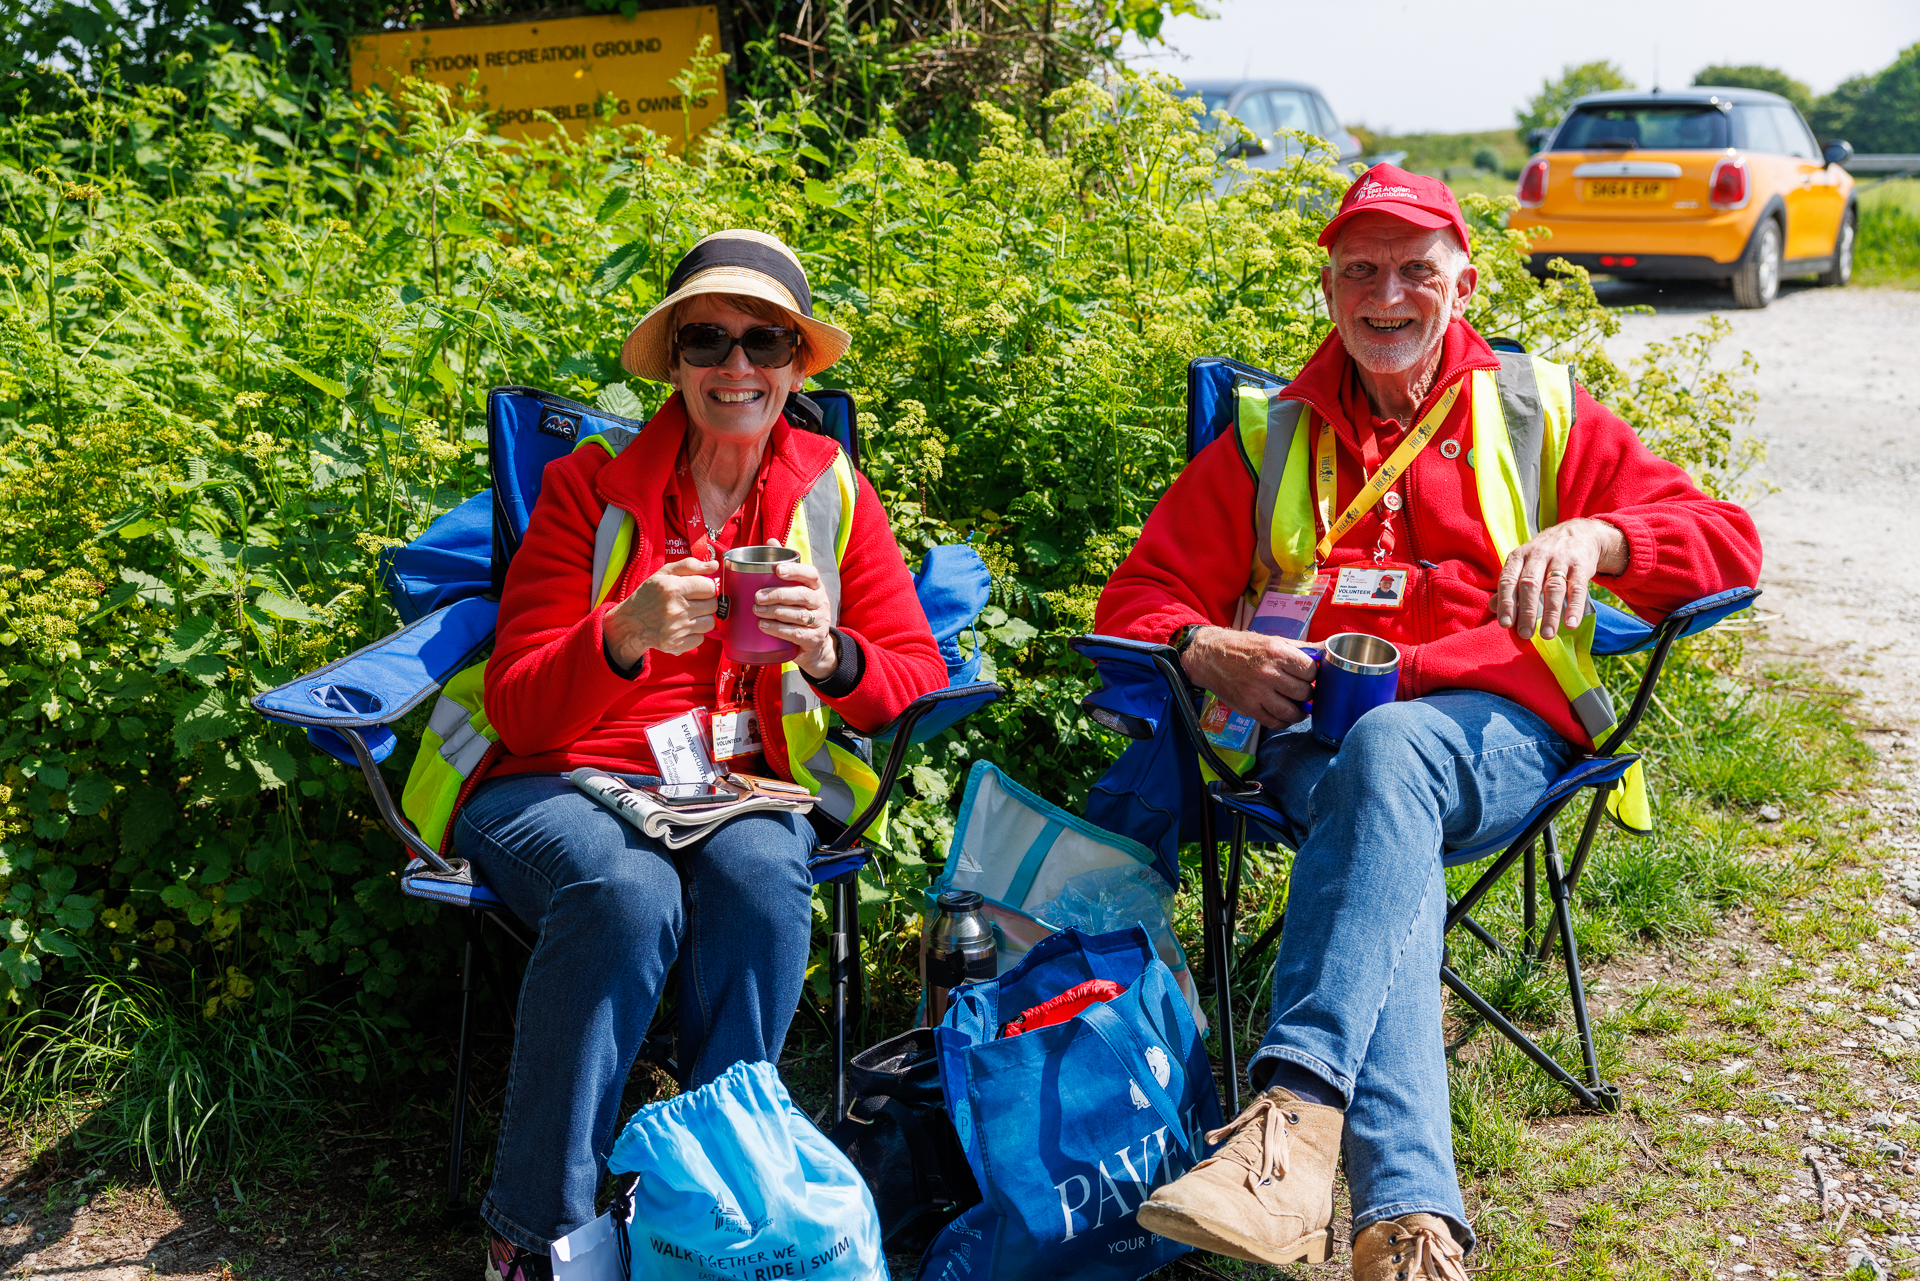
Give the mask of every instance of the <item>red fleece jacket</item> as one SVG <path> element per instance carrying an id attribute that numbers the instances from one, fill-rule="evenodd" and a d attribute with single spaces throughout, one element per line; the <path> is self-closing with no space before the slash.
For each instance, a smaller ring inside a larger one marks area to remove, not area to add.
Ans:
<path id="1" fill-rule="evenodd" d="M 622 773 L 652 768 L 645 727 L 659 719 L 648 707 L 653 651 L 630 679 L 614 673 L 604 652 L 603 617 L 665 563 L 663 498 L 687 428 L 684 409 L 677 393 L 617 459 L 598 448 L 581 449 L 548 465 L 525 538 L 507 573 L 485 688 L 486 710 L 500 741 L 489 764 L 494 772 L 563 772 L 584 764 Z M 851 693 L 822 699 L 856 729 L 875 729 L 894 719 L 914 698 L 946 686 L 947 672 L 878 496 L 860 475 L 850 538 L 841 566 L 840 632 L 862 652 L 863 671 Z M 839 452 L 833 441 L 791 428 L 783 416 L 773 428 L 763 518 L 766 537 L 787 542 L 801 500 Z M 605 604 L 590 608 L 593 547 L 599 520 L 610 504 L 637 517 L 633 553 Z M 769 768 L 792 779 L 780 726 L 779 668 L 757 667 L 754 688 Z M 667 715 L 684 710 L 678 700 Z"/>
<path id="2" fill-rule="evenodd" d="M 1394 611 L 1321 603 L 1307 637 L 1313 640 L 1352 630 L 1390 639 L 1403 652 L 1399 696 L 1407 700 L 1445 689 L 1472 689 L 1504 696 L 1544 717 L 1571 742 L 1591 743 L 1536 650 L 1496 624 L 1489 601 L 1502 567 L 1485 533 L 1469 458 L 1471 383 L 1439 431 L 1395 486 L 1404 501 L 1390 560 L 1412 566 L 1406 605 Z M 1595 578 L 1650 621 L 1705 595 L 1758 582 L 1762 556 L 1755 526 L 1739 505 L 1706 499 L 1682 469 L 1653 455 L 1621 419 L 1576 388 L 1576 416 L 1557 485 L 1559 518 L 1599 517 L 1621 529 L 1629 546 L 1629 567 L 1623 575 Z M 1192 459 L 1151 512 L 1137 545 L 1113 575 L 1096 608 L 1097 632 L 1163 643 L 1189 622 L 1231 626 L 1255 556 L 1253 470 L 1229 432 Z M 1358 414 L 1369 413 L 1350 355 L 1332 333 L 1284 392 L 1333 425 L 1338 435 L 1338 510 L 1343 510 L 1364 482 Z M 1420 421 L 1445 389 L 1469 370 L 1498 368 L 1493 349 L 1465 322 L 1455 322 L 1445 336 L 1440 372 L 1414 421 Z M 1387 508 L 1381 501 L 1332 549 L 1327 568 L 1369 564 Z M 1381 451 L 1391 451 L 1403 431 L 1396 422 L 1373 419 Z M 1441 446 L 1449 439 L 1459 441 L 1458 457 L 1448 459 Z"/>

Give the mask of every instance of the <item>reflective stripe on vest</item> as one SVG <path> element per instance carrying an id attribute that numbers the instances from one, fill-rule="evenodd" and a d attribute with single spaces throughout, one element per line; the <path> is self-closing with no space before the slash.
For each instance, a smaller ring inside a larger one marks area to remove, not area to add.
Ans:
<path id="1" fill-rule="evenodd" d="M 1557 524 L 1557 479 L 1575 414 L 1572 370 L 1567 366 L 1528 355 L 1502 352 L 1499 370 L 1472 373 L 1472 465 L 1489 543 L 1499 563 L 1541 529 Z M 1311 569 L 1316 528 L 1311 489 L 1310 416 L 1301 402 L 1282 398 L 1282 390 L 1245 385 L 1237 390 L 1236 421 L 1239 446 L 1257 481 L 1254 517 L 1257 551 L 1235 625 L 1245 627 L 1273 578 L 1302 579 Z M 1578 628 L 1533 642 L 1581 725 L 1596 742 L 1616 722 L 1611 700 L 1594 667 L 1591 651 L 1597 617 L 1591 609 Z M 1608 812 L 1632 831 L 1650 830 L 1642 771 L 1637 763 L 1608 798 Z M 1222 753 L 1236 769 L 1244 769 L 1253 757 Z"/>
<path id="2" fill-rule="evenodd" d="M 879 780 L 869 761 L 828 736 L 830 714 L 796 664 L 783 664 L 779 677 L 781 724 L 792 779 L 817 794 L 821 808 L 841 822 L 848 821 L 879 793 Z M 836 450 L 832 465 L 803 496 L 791 522 L 787 544 L 818 569 L 834 626 L 840 619 L 842 601 L 840 566 L 849 543 L 858 488 L 852 465 L 844 453 Z M 885 840 L 884 826 L 876 826 L 876 840 Z"/>
<path id="3" fill-rule="evenodd" d="M 444 848 L 446 831 L 466 780 L 498 740 L 484 709 L 485 661 L 458 672 L 441 690 L 403 793 L 402 808 L 423 839 L 438 850 Z M 794 663 L 780 669 L 781 729 L 794 779 L 819 796 L 821 808 L 844 822 L 878 794 L 879 779 L 866 758 L 827 737 L 830 714 Z M 799 501 L 788 541 L 804 561 L 817 565 L 836 625 L 841 607 L 840 565 L 850 538 L 857 482 L 846 454 L 837 451 L 832 465 Z M 588 607 L 597 607 L 611 595 L 631 556 L 638 524 L 632 514 L 610 505 L 597 524 L 590 580 L 595 589 Z M 616 458 L 639 434 L 629 430 L 612 428 L 580 440 L 575 449 L 597 446 Z M 884 818 L 874 827 L 875 839 L 884 838 Z"/>

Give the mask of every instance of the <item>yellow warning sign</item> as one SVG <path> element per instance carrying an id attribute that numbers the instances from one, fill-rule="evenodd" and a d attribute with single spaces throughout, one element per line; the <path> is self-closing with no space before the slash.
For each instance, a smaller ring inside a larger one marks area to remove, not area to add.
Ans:
<path id="1" fill-rule="evenodd" d="M 711 5 L 640 12 L 632 18 L 615 15 L 565 18 L 526 24 L 482 24 L 384 32 L 355 38 L 351 81 L 356 92 L 376 83 L 390 91 L 399 77 L 409 75 L 458 88 L 475 81 L 498 132 L 509 137 L 544 136 L 551 127 L 537 114 L 546 111 L 576 136 L 588 125 L 643 124 L 681 145 L 689 106 L 693 138 L 726 114 L 725 90 L 717 85 L 685 102 L 671 80 L 685 70 L 703 35 L 709 37 L 709 53 L 719 50 L 718 10 Z"/>

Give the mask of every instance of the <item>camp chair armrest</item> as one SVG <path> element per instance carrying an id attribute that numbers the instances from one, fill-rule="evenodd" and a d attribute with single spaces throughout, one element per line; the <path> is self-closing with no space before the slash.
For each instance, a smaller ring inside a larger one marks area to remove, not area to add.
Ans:
<path id="1" fill-rule="evenodd" d="M 1727 617 L 1748 607 L 1762 594 L 1758 588 L 1741 587 L 1714 594 L 1684 605 L 1671 612 L 1653 628 L 1652 652 L 1630 708 L 1596 749 L 1597 756 L 1613 756 L 1625 744 L 1645 713 L 1672 647 L 1680 639 L 1707 630 Z"/>
<path id="2" fill-rule="evenodd" d="M 356 751 L 341 734 L 346 728 L 360 731 L 361 744 L 376 762 L 387 759 L 397 741 L 391 727 L 436 693 L 444 681 L 478 659 L 492 641 L 498 603 L 475 596 L 452 603 L 351 654 L 251 699 L 252 707 L 270 720 L 303 727 L 315 745 L 346 764 L 358 764 Z"/>
<path id="3" fill-rule="evenodd" d="M 1201 728 L 1195 704 L 1202 691 L 1187 679 L 1176 651 L 1169 645 L 1101 635 L 1084 635 L 1070 639 L 1071 648 L 1094 663 L 1108 684 L 1119 684 L 1107 676 L 1109 670 L 1120 676 L 1158 681 L 1164 690 L 1167 706 L 1178 719 L 1185 738 L 1205 766 L 1218 778 L 1223 793 L 1245 794 L 1258 788 L 1222 759 Z M 1105 717 L 1095 716 L 1097 721 L 1118 732 L 1129 732 L 1122 724 L 1107 724 Z"/>
<path id="4" fill-rule="evenodd" d="M 874 799 L 867 808 L 853 819 L 823 852 L 836 853 L 850 850 L 877 819 L 886 806 L 904 763 L 908 749 L 921 739 L 914 733 L 916 725 L 937 709 L 952 711 L 955 704 L 960 704 L 964 716 L 1005 696 L 1006 690 L 994 682 L 973 682 L 931 692 L 916 699 L 893 721 L 872 735 L 877 740 L 891 738 L 891 745 L 881 771 Z M 942 716 L 942 728 L 953 722 Z"/>

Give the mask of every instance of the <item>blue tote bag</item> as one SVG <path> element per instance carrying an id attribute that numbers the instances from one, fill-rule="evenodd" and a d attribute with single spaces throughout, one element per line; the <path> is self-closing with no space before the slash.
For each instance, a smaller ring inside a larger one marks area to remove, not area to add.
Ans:
<path id="1" fill-rule="evenodd" d="M 924 1281 L 1136 1281 L 1191 1250 L 1139 1228 L 1135 1214 L 1140 1203 L 1206 1155 L 1204 1133 L 1222 1124 L 1218 1093 L 1192 1012 L 1144 930 L 1139 927 L 1092 936 L 1068 928 L 1037 943 L 1017 967 L 994 980 L 961 987 L 936 1037 L 943 1094 L 984 1199 L 942 1230 L 923 1258 L 918 1276 Z M 1126 990 L 1109 1002 L 1094 1004 L 1067 1022 L 1001 1039 L 999 1028 L 1031 1008 L 1090 979 L 1108 979 Z"/>

